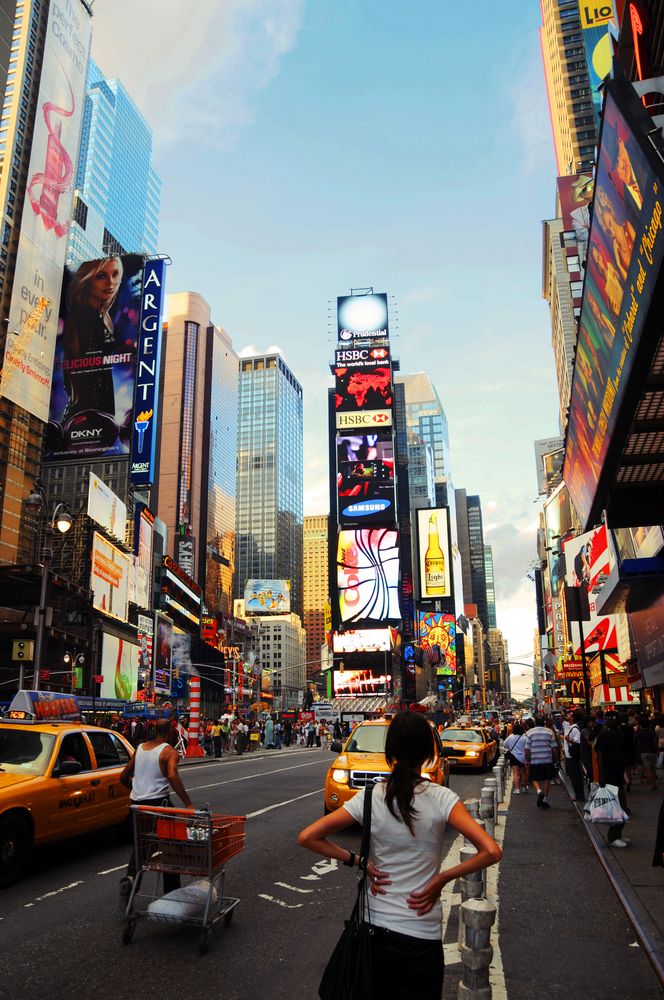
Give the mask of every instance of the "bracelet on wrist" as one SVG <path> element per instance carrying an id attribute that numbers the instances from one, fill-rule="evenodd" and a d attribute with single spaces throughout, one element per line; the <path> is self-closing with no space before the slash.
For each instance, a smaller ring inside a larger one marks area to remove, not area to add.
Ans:
<path id="1" fill-rule="evenodd" d="M 347 860 L 343 862 L 343 865 L 349 867 L 354 867 L 355 865 L 356 854 L 352 851 L 349 851 L 349 856 Z"/>

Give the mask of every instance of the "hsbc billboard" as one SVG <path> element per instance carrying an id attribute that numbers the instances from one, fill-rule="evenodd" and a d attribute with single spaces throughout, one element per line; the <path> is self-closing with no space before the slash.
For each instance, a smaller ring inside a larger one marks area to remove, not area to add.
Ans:
<path id="1" fill-rule="evenodd" d="M 389 364 L 390 360 L 389 348 L 383 347 L 358 347 L 350 348 L 339 348 L 335 352 L 335 367 L 342 367 L 346 369 L 369 369 Z"/>

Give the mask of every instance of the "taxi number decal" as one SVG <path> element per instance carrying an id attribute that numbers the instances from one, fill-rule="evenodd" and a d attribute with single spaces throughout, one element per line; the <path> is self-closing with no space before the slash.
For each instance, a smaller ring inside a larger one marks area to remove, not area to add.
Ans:
<path id="1" fill-rule="evenodd" d="M 59 801 L 59 809 L 78 809 L 83 805 L 91 803 L 95 801 L 95 791 L 89 791 L 80 795 Z"/>

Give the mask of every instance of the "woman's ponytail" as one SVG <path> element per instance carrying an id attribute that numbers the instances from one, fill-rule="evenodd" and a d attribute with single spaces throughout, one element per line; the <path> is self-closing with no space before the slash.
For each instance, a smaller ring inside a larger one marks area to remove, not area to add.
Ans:
<path id="1" fill-rule="evenodd" d="M 397 819 L 401 818 L 413 835 L 415 834 L 413 820 L 417 813 L 414 803 L 415 787 L 422 782 L 421 769 L 426 761 L 433 759 L 434 753 L 434 741 L 430 723 L 419 714 L 412 712 L 401 712 L 393 719 L 388 730 L 385 749 L 387 762 L 393 768 L 386 785 L 386 805 L 391 814 Z"/>
<path id="2" fill-rule="evenodd" d="M 398 818 L 395 810 L 395 806 L 412 834 L 414 834 L 413 819 L 416 812 L 414 805 L 415 784 L 422 780 L 415 772 L 410 764 L 405 760 L 397 760 L 387 782 L 386 795 L 386 805 L 392 815 Z"/>

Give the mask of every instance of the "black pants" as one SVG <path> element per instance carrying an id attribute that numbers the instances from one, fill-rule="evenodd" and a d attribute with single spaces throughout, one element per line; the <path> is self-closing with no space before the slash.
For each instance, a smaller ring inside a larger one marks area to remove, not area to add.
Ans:
<path id="1" fill-rule="evenodd" d="M 616 840 L 621 839 L 624 823 L 609 825 L 607 835 L 607 839 L 610 844 Z M 624 782 L 620 781 L 618 784 L 618 796 L 620 804 L 625 811 L 627 810 L 627 803 Z"/>
<path id="2" fill-rule="evenodd" d="M 181 884 L 180 874 L 164 873 L 163 877 L 164 889 L 165 894 L 180 888 Z M 169 796 L 164 796 L 159 798 L 146 800 L 142 800 L 131 802 L 134 805 L 157 807 L 172 807 L 172 803 Z M 136 874 L 137 866 L 136 850 L 135 845 L 129 860 L 126 876 L 133 878 Z"/>
<path id="3" fill-rule="evenodd" d="M 581 801 L 585 800 L 583 776 L 582 773 L 580 760 L 575 760 L 565 757 L 565 767 L 566 773 L 572 785 L 576 799 Z"/>
<path id="4" fill-rule="evenodd" d="M 373 976 L 374 980 L 373 1000 L 437 1000 L 441 1000 L 444 974 L 444 959 L 442 941 L 416 938 L 379 927 L 374 927 L 372 937 Z"/>
<path id="5" fill-rule="evenodd" d="M 214 754 L 215 758 L 220 758 L 222 754 L 222 743 L 221 736 L 213 736 Z"/>

